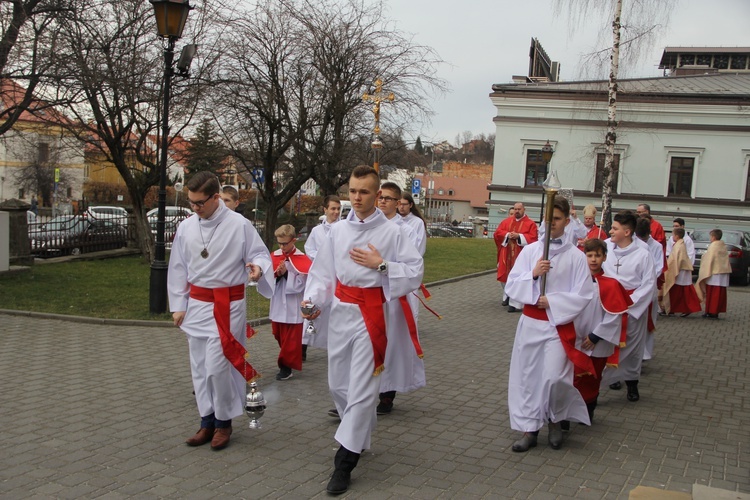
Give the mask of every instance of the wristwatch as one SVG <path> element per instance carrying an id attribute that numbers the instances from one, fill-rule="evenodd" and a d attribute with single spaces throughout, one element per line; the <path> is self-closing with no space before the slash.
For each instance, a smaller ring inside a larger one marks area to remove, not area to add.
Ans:
<path id="1" fill-rule="evenodd" d="M 382 261 L 378 266 L 376 270 L 382 274 L 388 273 L 387 272 L 388 268 L 387 263 L 386 261 Z"/>

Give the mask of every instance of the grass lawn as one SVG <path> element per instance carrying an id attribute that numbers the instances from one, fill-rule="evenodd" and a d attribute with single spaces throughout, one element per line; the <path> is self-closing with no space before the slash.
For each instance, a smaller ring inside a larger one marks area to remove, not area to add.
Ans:
<path id="1" fill-rule="evenodd" d="M 0 308 L 117 319 L 150 319 L 167 320 L 172 317 L 168 314 L 152 316 L 148 310 L 150 266 L 138 256 L 131 256 L 93 261 L 74 261 L 62 263 L 35 265 L 29 273 L 0 276 Z M 495 268 L 496 263 L 496 248 L 492 239 L 429 238 L 425 258 L 425 283 Z M 255 293 L 249 293 L 248 298 L 248 318 L 257 318 L 267 316 L 269 302 Z"/>

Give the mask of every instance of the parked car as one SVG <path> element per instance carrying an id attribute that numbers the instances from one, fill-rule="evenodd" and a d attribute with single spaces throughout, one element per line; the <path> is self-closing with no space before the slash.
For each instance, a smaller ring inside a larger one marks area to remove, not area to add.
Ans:
<path id="1" fill-rule="evenodd" d="M 746 286 L 750 283 L 750 232 L 730 230 L 724 230 L 722 239 L 727 247 L 732 273 L 730 277 L 731 281 L 739 285 Z M 693 231 L 692 236 L 696 252 L 696 256 L 693 273 L 697 275 L 700 267 L 701 257 L 705 254 L 710 243 L 710 230 L 705 230 L 702 229 Z"/>
<path id="2" fill-rule="evenodd" d="M 113 220 L 100 220 L 79 216 L 59 216 L 40 226 L 37 231 L 30 235 L 31 253 L 40 256 L 69 255 L 77 255 L 88 252 L 120 248 L 127 244 L 127 232 L 125 228 Z"/>
<path id="3" fill-rule="evenodd" d="M 111 206 L 92 206 L 87 209 L 86 213 L 87 217 L 97 220 L 110 220 L 124 227 L 127 227 L 128 219 L 128 211 L 121 207 Z"/>
<path id="4" fill-rule="evenodd" d="M 457 226 L 447 224 L 441 227 L 444 229 L 446 229 L 456 234 L 457 236 L 470 238 L 473 237 L 473 228 L 459 225 Z"/>
<path id="5" fill-rule="evenodd" d="M 185 207 L 175 206 L 167 206 L 165 209 L 165 238 L 168 242 L 172 240 L 179 224 L 187 218 L 193 215 L 193 212 L 189 209 Z M 150 227 L 153 234 L 156 234 L 158 214 L 158 208 L 155 208 L 147 212 L 147 218 Z"/>
<path id="6" fill-rule="evenodd" d="M 451 230 L 444 227 L 427 227 L 427 233 L 429 237 L 461 237 L 457 233 Z"/>

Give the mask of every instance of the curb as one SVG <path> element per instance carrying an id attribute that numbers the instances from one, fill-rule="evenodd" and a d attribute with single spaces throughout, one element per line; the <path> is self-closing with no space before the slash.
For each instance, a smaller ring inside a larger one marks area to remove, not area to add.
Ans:
<path id="1" fill-rule="evenodd" d="M 87 324 L 95 324 L 119 326 L 128 326 L 147 327 L 170 328 L 174 327 L 172 323 L 168 321 L 97 318 L 92 317 L 67 315 L 55 313 L 47 313 L 4 309 L 0 309 L 0 314 L 15 316 L 20 316 L 41 319 L 50 319 Z M 439 286 L 477 277 L 497 272 L 492 269 L 479 272 L 446 279 L 426 284 L 427 287 Z M 249 319 L 247 323 L 252 326 L 259 326 L 270 323 L 269 317 Z"/>

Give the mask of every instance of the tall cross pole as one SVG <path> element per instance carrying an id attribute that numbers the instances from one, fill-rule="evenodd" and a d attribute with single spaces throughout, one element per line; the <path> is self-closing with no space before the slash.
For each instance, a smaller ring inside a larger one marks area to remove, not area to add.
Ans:
<path id="1" fill-rule="evenodd" d="M 375 119 L 375 123 L 373 140 L 371 144 L 374 154 L 374 169 L 379 172 L 379 154 L 382 147 L 382 142 L 380 138 L 380 108 L 381 102 L 385 101 L 392 102 L 396 98 L 392 92 L 387 94 L 383 92 L 383 81 L 378 77 L 375 82 L 375 92 L 371 94 L 365 93 L 362 98 L 364 102 L 371 102 L 374 104 L 372 109 Z"/>

